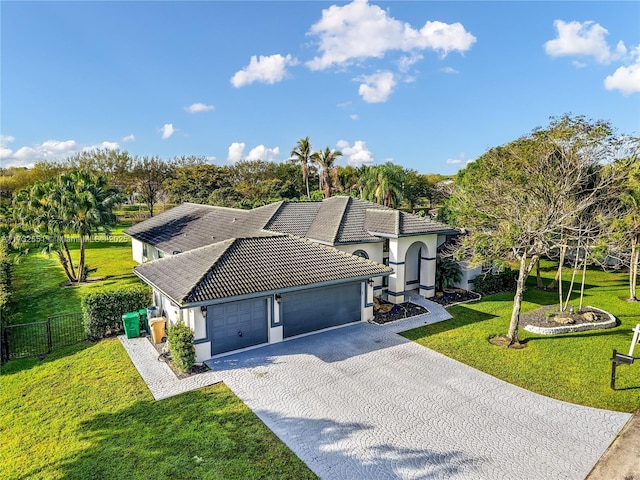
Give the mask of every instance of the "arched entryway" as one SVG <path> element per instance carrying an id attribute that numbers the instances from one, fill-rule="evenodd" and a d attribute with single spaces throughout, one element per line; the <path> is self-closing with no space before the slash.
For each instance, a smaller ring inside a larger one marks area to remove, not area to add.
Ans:
<path id="1" fill-rule="evenodd" d="M 423 241 L 415 241 L 407 250 L 405 257 L 405 292 L 412 292 L 426 298 L 434 296 L 435 292 L 435 254 L 431 255 L 428 247 Z"/>

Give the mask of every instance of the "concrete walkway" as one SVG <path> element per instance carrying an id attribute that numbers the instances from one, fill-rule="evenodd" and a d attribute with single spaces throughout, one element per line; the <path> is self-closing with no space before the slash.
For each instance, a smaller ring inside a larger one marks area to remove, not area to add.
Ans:
<path id="1" fill-rule="evenodd" d="M 155 397 L 162 398 L 222 380 L 322 479 L 379 479 L 390 478 L 423 479 L 584 479 L 631 415 L 578 406 L 550 399 L 508 384 L 405 339 L 394 333 L 449 317 L 445 310 L 429 302 L 431 314 L 386 325 L 358 324 L 207 361 L 211 372 L 178 381 L 165 364 L 158 362 L 156 350 L 145 339 L 121 340 Z"/>

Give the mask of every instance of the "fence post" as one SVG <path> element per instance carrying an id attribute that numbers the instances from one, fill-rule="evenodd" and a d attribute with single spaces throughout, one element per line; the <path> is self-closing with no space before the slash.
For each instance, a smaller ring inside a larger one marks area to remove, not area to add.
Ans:
<path id="1" fill-rule="evenodd" d="M 8 334 L 8 330 L 5 328 L 1 328 L 0 351 L 0 363 L 3 363 L 9 361 L 9 357 Z"/>
<path id="2" fill-rule="evenodd" d="M 51 327 L 51 323 L 50 319 L 47 319 L 46 324 L 47 334 L 48 348 L 48 352 L 46 353 L 51 353 L 52 351 L 52 338 Z"/>

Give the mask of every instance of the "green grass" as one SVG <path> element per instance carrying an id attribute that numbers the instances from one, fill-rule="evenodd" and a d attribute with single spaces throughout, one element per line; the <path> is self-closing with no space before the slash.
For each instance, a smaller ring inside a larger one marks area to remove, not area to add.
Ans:
<path id="1" fill-rule="evenodd" d="M 405 332 L 403 336 L 461 362 L 508 382 L 547 396 L 573 403 L 619 411 L 630 412 L 640 405 L 640 361 L 630 366 L 618 367 L 617 391 L 610 390 L 611 358 L 613 348 L 626 355 L 632 339 L 631 329 L 640 321 L 640 304 L 624 301 L 628 294 L 628 277 L 624 272 L 608 273 L 593 269 L 587 272 L 585 304 L 606 310 L 619 318 L 620 326 L 610 329 L 550 336 L 533 334 L 521 329 L 519 335 L 526 342 L 527 348 L 517 350 L 494 346 L 486 340 L 491 335 L 507 333 L 512 306 L 513 294 L 500 294 L 487 297 L 480 302 L 456 306 L 448 309 L 453 316 L 451 320 Z M 523 312 L 556 302 L 557 293 L 535 290 L 535 278 L 530 278 L 524 298 Z M 546 285 L 553 276 L 555 266 L 548 263 L 544 272 Z M 565 293 L 568 286 L 568 273 L 564 283 Z M 633 354 L 640 357 L 640 345 Z M 578 301 L 571 301 L 576 307 Z"/>
<path id="2" fill-rule="evenodd" d="M 56 351 L 43 361 L 25 359 L 9 362 L 2 369 L 0 380 L 0 478 L 29 479 L 165 479 L 298 479 L 317 478 L 223 383 L 155 402 L 117 338 L 108 339 L 95 344 L 84 343 Z"/>
<path id="3" fill-rule="evenodd" d="M 132 258 L 130 239 L 126 242 L 118 241 L 91 241 L 86 244 L 86 261 L 89 268 L 97 268 L 96 272 L 90 274 L 89 279 L 102 277 L 106 279 L 80 286 L 60 287 L 67 279 L 56 255 L 48 256 L 36 251 L 22 258 L 14 268 L 15 299 L 18 309 L 18 315 L 14 323 L 25 323 L 46 320 L 47 316 L 81 311 L 81 299 L 89 293 L 104 289 L 142 283 L 133 273 L 133 268 L 136 264 Z M 70 248 L 76 262 L 78 255 L 78 243 L 71 243 Z"/>

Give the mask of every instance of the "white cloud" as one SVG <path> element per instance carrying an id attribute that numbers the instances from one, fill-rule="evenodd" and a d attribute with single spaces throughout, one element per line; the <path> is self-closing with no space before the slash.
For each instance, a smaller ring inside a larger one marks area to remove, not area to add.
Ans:
<path id="1" fill-rule="evenodd" d="M 205 160 L 210 163 L 214 163 L 216 161 L 216 157 L 214 156 L 205 156 Z"/>
<path id="2" fill-rule="evenodd" d="M 228 155 L 227 159 L 230 163 L 234 163 L 238 161 L 242 160 L 245 146 L 245 143 L 241 142 L 233 142 L 228 149 Z"/>
<path id="3" fill-rule="evenodd" d="M 249 161 L 256 160 L 275 161 L 280 152 L 280 147 L 268 148 L 263 145 L 259 145 L 250 150 L 246 156 L 244 155 L 244 151 L 246 144 L 243 142 L 234 142 L 229 146 L 227 160 L 231 163 L 235 163 L 239 161 L 247 160 Z"/>
<path id="4" fill-rule="evenodd" d="M 190 113 L 198 113 L 202 112 L 213 111 L 215 108 L 215 106 L 201 103 L 194 103 L 186 107 L 184 107 L 184 110 Z"/>
<path id="5" fill-rule="evenodd" d="M 387 71 L 361 77 L 360 80 L 365 81 L 359 87 L 358 93 L 362 96 L 363 100 L 368 103 L 379 103 L 386 102 L 394 87 L 397 83 L 392 72 Z"/>
<path id="6" fill-rule="evenodd" d="M 574 21 L 570 22 L 565 22 L 561 20 L 557 20 L 553 22 L 557 32 L 557 37 L 545 43 L 545 52 L 552 57 L 572 55 L 588 56 L 593 57 L 600 63 L 605 63 L 611 60 L 611 54 L 609 46 L 606 41 L 605 37 L 610 32 L 599 24 L 591 21 L 583 22 Z M 620 43 L 617 48 L 620 49 Z"/>
<path id="7" fill-rule="evenodd" d="M 134 134 L 130 134 L 130 135 L 123 137 L 122 140 L 124 142 L 131 142 L 136 140 L 135 136 Z"/>
<path id="8" fill-rule="evenodd" d="M 437 21 L 427 21 L 421 29 L 415 29 L 409 24 L 390 17 L 387 12 L 378 6 L 368 4 L 366 0 L 355 0 L 351 3 L 343 6 L 334 5 L 322 11 L 322 18 L 310 28 L 309 35 L 318 37 L 319 42 L 318 49 L 321 54 L 306 63 L 311 70 L 322 70 L 332 66 L 348 64 L 355 60 L 370 58 L 381 58 L 389 51 L 396 50 L 407 52 L 430 49 L 441 52 L 444 57 L 451 51 L 466 52 L 477 40 L 460 23 L 448 24 Z"/>
<path id="9" fill-rule="evenodd" d="M 629 95 L 635 92 L 640 92 L 640 57 L 636 62 L 636 63 L 629 66 L 621 66 L 611 75 L 607 76 L 604 81 L 604 85 L 607 90 L 620 90 L 625 95 Z"/>
<path id="10" fill-rule="evenodd" d="M 459 73 L 458 71 L 451 67 L 445 67 L 440 70 L 444 73 L 451 74 L 455 74 Z"/>
<path id="11" fill-rule="evenodd" d="M 358 120 L 359 118 L 360 117 L 356 114 L 351 114 L 350 117 L 352 120 Z"/>
<path id="12" fill-rule="evenodd" d="M 172 124 L 166 124 L 161 128 L 162 134 L 162 139 L 167 139 L 172 136 L 175 132 L 175 130 Z"/>
<path id="13" fill-rule="evenodd" d="M 346 157 L 349 164 L 354 165 L 371 164 L 374 160 L 372 152 L 368 150 L 364 141 L 358 140 L 354 142 L 353 146 L 350 146 L 349 142 L 340 139 L 337 143 L 338 148 L 342 151 L 344 157 Z"/>
<path id="14" fill-rule="evenodd" d="M 263 145 L 258 145 L 250 151 L 245 160 L 256 160 L 275 161 L 280 152 L 279 147 L 271 148 L 267 148 Z"/>
<path id="15" fill-rule="evenodd" d="M 401 72 L 407 72 L 412 65 L 423 59 L 423 54 L 414 53 L 408 56 L 405 55 L 401 57 L 398 63 L 398 67 Z"/>
<path id="16" fill-rule="evenodd" d="M 252 56 L 249 65 L 234 74 L 231 80 L 232 85 L 237 88 L 257 82 L 272 84 L 283 80 L 287 72 L 286 67 L 298 64 L 298 61 L 290 55 L 283 56 L 280 54 L 275 54 L 270 56 Z"/>
<path id="17" fill-rule="evenodd" d="M 100 144 L 92 147 L 88 147 L 91 149 L 98 148 L 98 149 L 115 150 L 119 149 L 119 145 L 118 142 L 113 142 L 105 141 Z"/>
<path id="18" fill-rule="evenodd" d="M 446 164 L 453 165 L 457 165 L 461 164 L 466 161 L 465 160 L 466 156 L 464 152 L 462 152 L 457 156 L 460 158 L 449 158 L 446 160 Z"/>
<path id="19" fill-rule="evenodd" d="M 24 167 L 32 167 L 36 162 L 46 160 L 53 161 L 60 160 L 83 151 L 99 149 L 116 149 L 120 147 L 117 142 L 106 141 L 93 145 L 84 145 L 80 144 L 74 140 L 67 140 L 63 141 L 55 140 L 48 140 L 42 143 L 31 146 L 23 146 L 14 151 L 7 145 L 15 140 L 12 136 L 2 136 L 0 139 L 0 157 L 3 167 L 17 166 Z"/>

